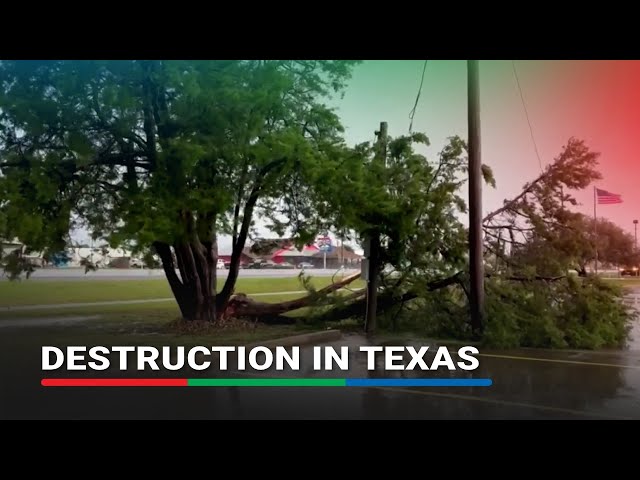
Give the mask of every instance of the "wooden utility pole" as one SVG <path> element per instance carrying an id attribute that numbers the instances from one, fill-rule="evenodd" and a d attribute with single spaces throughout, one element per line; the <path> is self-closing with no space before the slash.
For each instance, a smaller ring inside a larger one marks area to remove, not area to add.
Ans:
<path id="1" fill-rule="evenodd" d="M 593 187 L 594 197 L 594 239 L 595 259 L 595 263 L 594 267 L 596 277 L 598 274 L 598 244 L 597 221 L 597 190 L 595 186 Z"/>
<path id="2" fill-rule="evenodd" d="M 470 264 L 470 292 L 471 324 L 474 335 L 481 335 L 484 325 L 484 274 L 483 251 L 482 206 L 482 180 L 481 142 L 479 84 L 479 69 L 478 60 L 468 60 L 468 114 L 469 168 L 469 242 Z"/>
<path id="3" fill-rule="evenodd" d="M 365 322 L 365 329 L 367 333 L 371 333 L 375 332 L 376 326 L 377 303 L 380 263 L 380 235 L 378 231 L 374 231 L 366 242 L 365 255 L 368 268 L 367 281 L 367 296 Z M 387 140 L 387 136 L 388 126 L 386 122 L 381 122 L 379 131 L 375 133 L 378 135 L 378 150 L 375 155 L 374 162 L 380 162 L 386 166 Z"/>

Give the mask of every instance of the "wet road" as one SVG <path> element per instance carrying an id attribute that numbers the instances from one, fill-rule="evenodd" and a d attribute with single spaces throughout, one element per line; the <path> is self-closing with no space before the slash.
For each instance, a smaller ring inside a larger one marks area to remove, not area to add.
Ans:
<path id="1" fill-rule="evenodd" d="M 45 345 L 64 345 L 65 332 L 78 326 L 30 328 L 4 328 L 0 337 L 0 419 L 362 419 L 640 419 L 640 325 L 636 319 L 628 348 L 622 351 L 594 352 L 523 349 L 511 351 L 492 351 L 480 349 L 479 368 L 472 372 L 455 371 L 421 372 L 384 372 L 379 362 L 373 372 L 367 369 L 365 356 L 359 350 L 360 345 L 384 345 L 384 342 L 358 335 L 346 335 L 342 339 L 326 344 L 335 347 L 348 346 L 351 353 L 348 371 L 318 372 L 312 370 L 312 346 L 301 348 L 301 371 L 227 372 L 206 371 L 202 373 L 203 378 L 222 377 L 321 377 L 325 378 L 436 377 L 492 378 L 492 387 L 430 387 L 406 388 L 316 387 L 280 388 L 252 387 L 180 388 L 45 388 L 40 386 L 40 346 Z M 150 374 L 111 372 L 62 372 L 62 376 L 87 377 L 146 376 Z M 173 372 L 154 372 L 155 376 L 173 377 L 192 376 Z M 98 335 L 90 345 L 112 345 Z M 404 340 L 391 344 L 420 346 L 426 344 Z M 432 360 L 433 352 L 424 357 Z M 452 352 L 459 346 L 450 346 Z"/>
<path id="2" fill-rule="evenodd" d="M 40 345 L 48 344 L 44 338 L 22 346 L 17 338 L 10 342 L 5 329 L 0 345 L 4 354 L 15 352 L 14 360 L 3 364 L 0 376 L 0 418 L 173 419 L 543 419 L 640 419 L 640 352 L 575 352 L 531 350 L 505 351 L 481 351 L 479 369 L 473 372 L 383 372 L 379 363 L 376 371 L 367 371 L 365 356 L 357 350 L 360 345 L 369 344 L 384 345 L 359 335 L 349 335 L 328 344 L 337 348 L 344 345 L 351 347 L 349 371 L 317 372 L 312 370 L 312 347 L 302 347 L 301 371 L 247 373 L 206 371 L 202 377 L 316 377 L 357 378 L 435 376 L 492 378 L 492 387 L 445 387 L 393 388 L 326 387 L 272 388 L 259 387 L 175 388 L 45 388 L 40 386 Z M 62 376 L 82 378 L 88 376 L 123 376 L 123 373 L 68 372 Z M 178 377 L 173 371 L 159 376 Z M 418 347 L 418 342 L 401 342 Z"/>
<path id="3" fill-rule="evenodd" d="M 76 280 L 80 279 L 93 280 L 134 280 L 157 279 L 164 278 L 164 271 L 160 269 L 102 269 L 92 272 L 85 273 L 84 269 L 80 268 L 50 268 L 45 269 L 38 269 L 31 275 L 30 279 L 35 280 Z M 300 269 L 241 269 L 239 275 L 242 278 L 279 278 L 294 277 L 300 274 Z M 306 273 L 313 276 L 331 276 L 337 273 L 337 269 L 306 269 Z M 228 274 L 228 270 L 220 269 L 216 271 L 219 278 L 226 278 Z M 352 273 L 359 270 L 347 270 L 346 273 Z M 8 279 L 4 276 L 0 276 L 0 281 Z"/>

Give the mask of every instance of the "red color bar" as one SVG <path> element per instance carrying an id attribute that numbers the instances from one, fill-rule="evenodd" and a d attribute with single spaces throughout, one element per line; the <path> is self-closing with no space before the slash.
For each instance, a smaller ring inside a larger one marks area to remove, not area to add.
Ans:
<path id="1" fill-rule="evenodd" d="M 120 379 L 98 378 L 68 379 L 70 378 L 46 378 L 41 380 L 41 385 L 47 387 L 155 387 L 184 387 L 188 386 L 187 379 L 147 379 L 125 378 Z"/>

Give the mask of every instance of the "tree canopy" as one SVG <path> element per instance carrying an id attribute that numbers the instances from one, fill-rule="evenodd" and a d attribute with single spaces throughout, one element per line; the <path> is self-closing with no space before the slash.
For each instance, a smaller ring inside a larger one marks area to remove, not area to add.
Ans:
<path id="1" fill-rule="evenodd" d="M 71 228 L 84 224 L 96 237 L 105 237 L 114 245 L 128 241 L 140 249 L 153 245 L 161 258 L 170 283 L 185 318 L 212 318 L 226 304 L 235 284 L 239 257 L 257 212 L 291 229 L 299 239 L 311 238 L 319 226 L 308 202 L 302 200 L 309 185 L 304 179 L 323 166 L 334 147 L 341 144 L 342 127 L 335 113 L 326 105 L 327 95 L 341 92 L 356 61 L 3 61 L 0 65 L 0 130 L 2 215 L 0 225 L 4 238 L 17 237 L 34 249 L 62 249 Z M 216 235 L 221 232 L 233 235 L 232 273 L 217 299 L 215 293 Z"/>

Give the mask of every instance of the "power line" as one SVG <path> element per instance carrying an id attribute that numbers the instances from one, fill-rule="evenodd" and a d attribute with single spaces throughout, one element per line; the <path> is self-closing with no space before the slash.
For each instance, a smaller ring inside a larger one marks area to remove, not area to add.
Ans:
<path id="1" fill-rule="evenodd" d="M 425 60 L 421 76 L 420 86 L 419 87 L 414 105 L 409 115 L 410 120 L 409 133 L 412 133 L 413 122 L 416 111 L 421 94 L 422 89 L 424 81 L 425 73 L 428 61 L 429 60 Z"/>
<path id="2" fill-rule="evenodd" d="M 522 89 L 520 83 L 516 68 L 515 61 L 512 60 L 513 71 L 524 111 L 528 125 L 532 142 L 534 147 L 535 153 L 537 157 L 541 171 L 543 170 L 541 157 L 535 139 L 532 126 L 526 105 Z"/>

